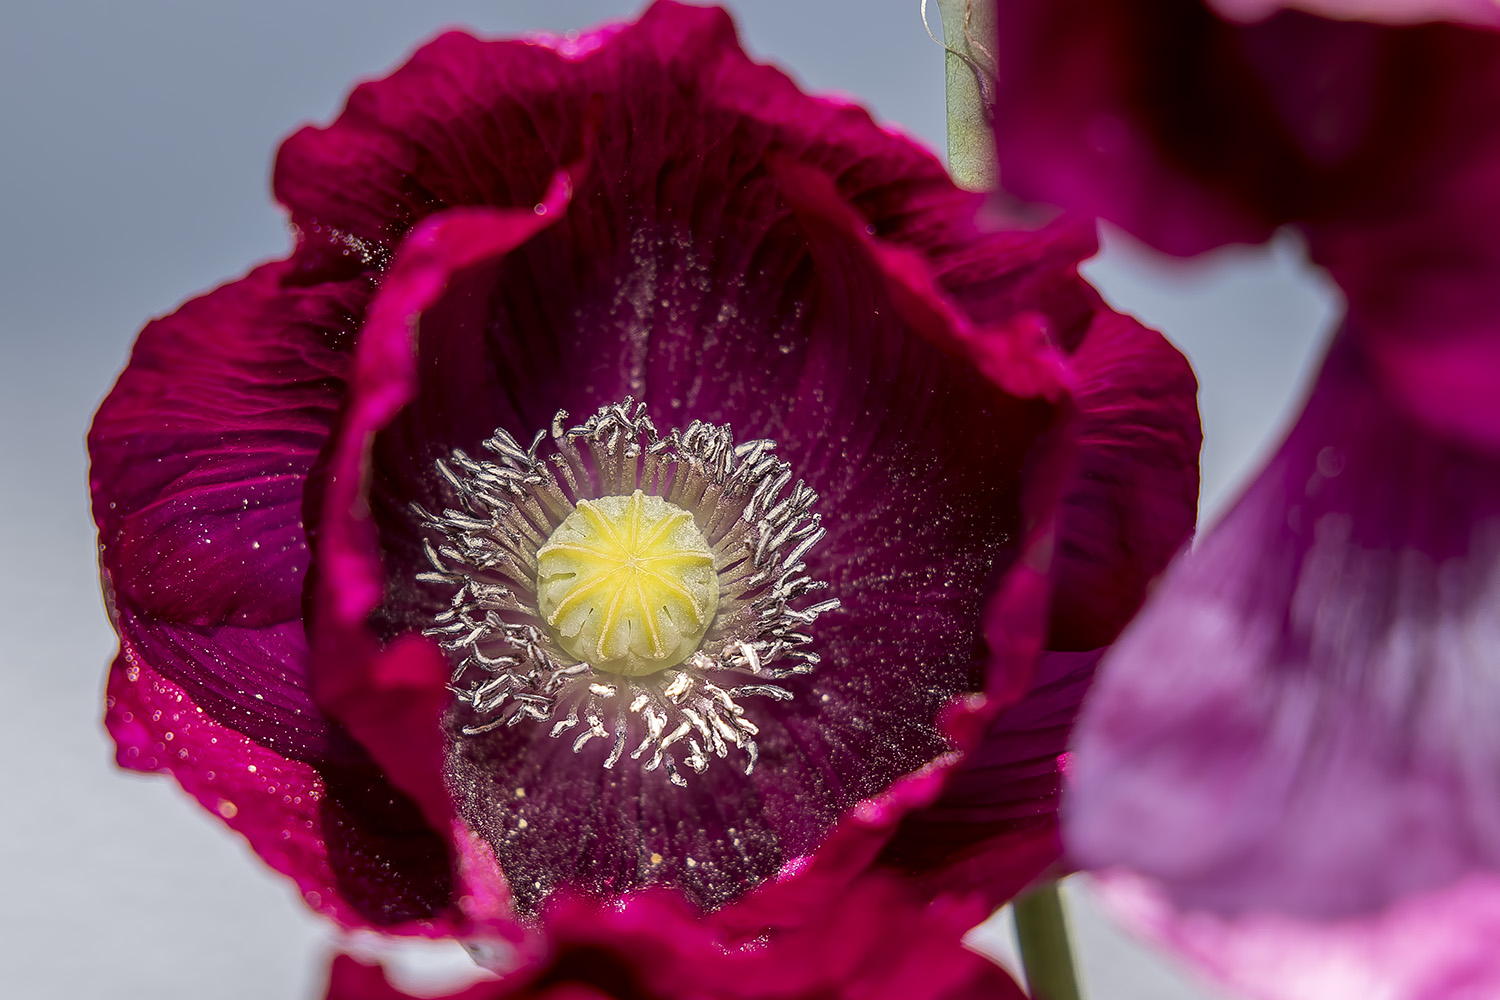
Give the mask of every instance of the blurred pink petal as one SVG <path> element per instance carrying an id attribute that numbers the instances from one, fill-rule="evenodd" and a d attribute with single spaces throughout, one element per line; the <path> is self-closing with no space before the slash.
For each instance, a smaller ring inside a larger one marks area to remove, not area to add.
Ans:
<path id="1" fill-rule="evenodd" d="M 1209 0 L 1209 4 L 1225 17 L 1242 22 L 1260 21 L 1284 9 L 1294 9 L 1332 19 L 1394 24 L 1414 24 L 1432 21 L 1448 21 L 1494 27 L 1500 24 L 1500 5 L 1493 0 Z"/>
<path id="2" fill-rule="evenodd" d="M 1078 728 L 1066 820 L 1069 850 L 1090 868 L 1127 867 L 1161 883 L 1180 905 L 1234 914 L 1254 909 L 1334 918 L 1379 909 L 1409 893 L 1434 890 L 1474 872 L 1500 869 L 1500 682 L 1500 632 L 1494 612 L 1500 567 L 1500 459 L 1442 440 L 1388 404 L 1360 355 L 1358 338 L 1347 336 L 1334 347 L 1298 425 L 1246 495 L 1171 572 L 1106 660 Z"/>
<path id="3" fill-rule="evenodd" d="M 1306 920 L 1261 911 L 1236 917 L 1175 909 L 1148 880 L 1126 873 L 1103 873 L 1094 879 L 1107 909 L 1148 940 L 1186 956 L 1223 984 L 1253 1000 L 1487 1000 L 1500 995 L 1500 952 L 1494 945 L 1500 937 L 1500 877 L 1477 874 L 1439 890 L 1413 894 L 1379 913 L 1348 920 Z"/>

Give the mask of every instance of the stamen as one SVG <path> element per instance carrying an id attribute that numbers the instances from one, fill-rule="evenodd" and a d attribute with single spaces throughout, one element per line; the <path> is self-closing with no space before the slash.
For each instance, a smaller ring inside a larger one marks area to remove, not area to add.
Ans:
<path id="1" fill-rule="evenodd" d="M 547 723 L 554 738 L 585 723 L 571 747 L 581 753 L 595 737 L 611 743 L 601 766 L 612 768 L 628 753 L 646 772 L 662 768 L 673 785 L 687 784 L 678 763 L 696 774 L 738 749 L 747 775 L 758 761 L 757 733 L 739 701 L 749 698 L 792 699 L 793 693 L 774 682 L 810 672 L 818 661 L 807 626 L 839 605 L 837 599 L 793 607 L 827 585 L 808 576 L 804 559 L 826 533 L 813 510 L 818 494 L 799 481 L 789 490 L 793 470 L 774 455 L 775 443 L 761 438 L 735 445 L 730 428 L 697 421 L 662 437 L 641 405 L 628 397 L 568 429 L 564 410 L 524 448 L 502 428 L 482 445 L 496 460 L 474 458 L 459 450 L 436 466 L 454 505 L 437 515 L 414 505 L 415 515 L 436 537 L 422 542 L 431 570 L 416 575 L 420 583 L 454 587 L 449 606 L 427 630 L 456 660 L 450 688 L 475 718 L 461 730 L 470 737 L 525 721 Z M 550 437 L 553 454 L 538 454 Z"/>

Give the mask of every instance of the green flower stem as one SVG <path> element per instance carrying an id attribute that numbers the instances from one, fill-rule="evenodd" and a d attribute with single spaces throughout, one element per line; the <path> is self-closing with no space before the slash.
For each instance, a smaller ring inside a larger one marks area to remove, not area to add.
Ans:
<path id="1" fill-rule="evenodd" d="M 989 190 L 996 186 L 997 177 L 993 136 L 984 105 L 984 94 L 994 77 L 995 67 L 992 55 L 992 38 L 996 29 L 994 0 L 932 0 L 940 12 L 946 57 L 947 137 L 949 170 L 957 183 L 972 190 Z M 981 87 L 981 77 L 987 81 L 986 88 Z"/>
<path id="2" fill-rule="evenodd" d="M 1012 905 L 1021 958 L 1032 1000 L 1079 1000 L 1080 995 L 1064 911 L 1057 884 L 1054 880 L 1016 899 Z"/>

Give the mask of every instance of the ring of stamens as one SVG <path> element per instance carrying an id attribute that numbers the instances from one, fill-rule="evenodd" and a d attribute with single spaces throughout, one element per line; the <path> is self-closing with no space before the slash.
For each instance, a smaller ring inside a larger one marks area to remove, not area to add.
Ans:
<path id="1" fill-rule="evenodd" d="M 460 450 L 436 465 L 457 503 L 439 514 L 412 508 L 438 541 L 424 541 L 432 571 L 418 574 L 419 581 L 456 587 L 448 607 L 427 630 L 455 659 L 450 687 L 475 718 L 462 732 L 474 736 L 500 726 L 550 722 L 553 737 L 576 731 L 572 750 L 579 752 L 593 739 L 614 740 L 603 766 L 612 769 L 627 751 L 649 772 L 662 767 L 673 784 L 687 784 L 678 764 L 700 773 L 736 747 L 750 774 L 758 757 L 757 730 L 740 703 L 745 697 L 792 698 L 780 681 L 812 671 L 818 662 L 808 628 L 839 601 L 805 602 L 826 584 L 809 578 L 803 558 L 825 533 L 813 508 L 818 495 L 800 481 L 788 489 L 792 473 L 768 439 L 735 444 L 730 428 L 696 421 L 662 437 L 640 404 L 628 399 L 602 408 L 581 425 L 565 429 L 566 412 L 554 416 L 550 455 L 538 455 L 548 433 L 540 431 L 525 449 L 503 429 L 482 444 L 497 460 L 474 459 Z"/>

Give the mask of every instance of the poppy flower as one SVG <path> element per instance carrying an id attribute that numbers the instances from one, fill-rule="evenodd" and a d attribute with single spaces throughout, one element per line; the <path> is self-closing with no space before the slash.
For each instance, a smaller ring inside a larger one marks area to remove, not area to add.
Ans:
<path id="1" fill-rule="evenodd" d="M 1500 971 L 1455 935 L 1424 949 L 1408 934 L 1414 926 L 1464 928 L 1488 941 L 1485 895 L 1500 861 L 1500 762 L 1491 733 L 1497 665 L 1489 636 L 1500 444 L 1493 386 L 1500 340 L 1500 186 L 1500 35 L 1484 27 L 1420 22 L 1437 16 L 1493 23 L 1493 8 L 1455 4 L 1295 4 L 1357 21 L 1283 9 L 1256 23 L 1235 23 L 1194 2 L 1002 5 L 999 105 L 1001 170 L 1015 192 L 1110 218 L 1162 250 L 1186 255 L 1293 224 L 1348 298 L 1348 313 L 1296 426 L 1243 497 L 1162 582 L 1151 603 L 1106 660 L 1077 732 L 1067 819 L 1068 850 L 1083 864 L 1135 872 L 1128 895 L 1147 922 L 1256 995 L 1357 995 L 1373 981 L 1391 997 L 1489 995 Z M 1273 954 L 1308 970 L 1303 980 Z"/>
<path id="2" fill-rule="evenodd" d="M 727 940 L 673 895 L 650 891 L 607 908 L 574 897 L 549 903 L 541 934 L 524 953 L 512 955 L 512 967 L 500 978 L 477 983 L 451 995 L 454 1000 L 585 997 L 624 1000 L 826 1000 L 843 997 L 898 1000 L 1023 999 L 1025 995 L 1002 969 L 961 945 L 960 936 L 977 918 L 973 909 L 952 906 L 923 909 L 908 891 L 889 877 L 862 878 L 849 893 L 827 901 L 827 912 L 796 930 L 774 933 L 743 946 Z M 391 985 L 382 968 L 342 954 L 333 961 L 326 1000 L 399 1000 L 409 995 Z"/>
<path id="3" fill-rule="evenodd" d="M 780 72 L 747 59 L 724 12 L 657 3 L 638 20 L 573 37 L 488 41 L 443 34 L 389 77 L 359 86 L 334 124 L 293 134 L 278 154 L 273 186 L 297 233 L 292 252 L 148 325 L 89 435 L 106 596 L 122 645 L 109 682 L 107 719 L 124 767 L 169 773 L 337 921 L 403 932 L 465 935 L 515 912 L 536 915 L 557 890 L 608 898 L 666 886 L 747 936 L 795 915 L 872 864 L 905 818 L 936 802 L 988 725 L 1030 735 L 992 761 L 992 776 L 1015 758 L 1027 786 L 971 788 L 940 820 L 952 848 L 889 860 L 905 873 L 1003 898 L 1055 858 L 1056 717 L 999 714 L 1026 694 L 1040 649 L 1087 651 L 1109 642 L 1190 527 L 1197 486 L 1195 385 L 1183 359 L 1158 336 L 1109 311 L 1075 271 L 1095 246 L 1091 223 L 1058 222 L 1038 232 L 983 223 L 982 197 L 958 190 L 929 153 L 844 102 L 806 97 Z M 1003 864 L 971 862 L 1004 842 Z"/>

